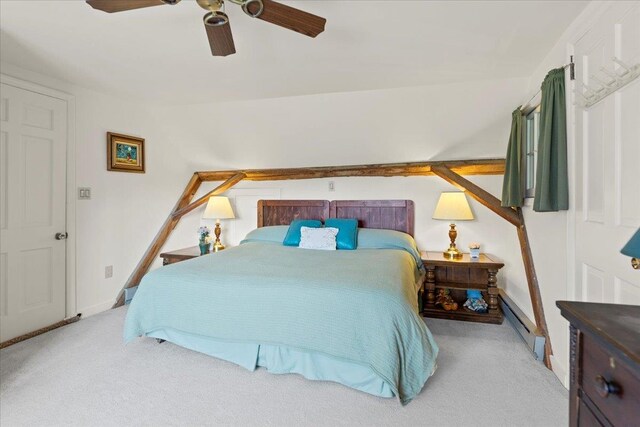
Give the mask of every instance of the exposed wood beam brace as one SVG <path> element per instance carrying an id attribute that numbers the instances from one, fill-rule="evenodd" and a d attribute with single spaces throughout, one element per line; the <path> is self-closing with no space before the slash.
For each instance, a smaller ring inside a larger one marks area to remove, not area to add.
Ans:
<path id="1" fill-rule="evenodd" d="M 541 334 L 545 336 L 544 364 L 551 370 L 550 356 L 553 354 L 550 340 L 534 263 L 526 229 L 524 217 L 520 208 L 514 209 L 501 206 L 501 201 L 490 193 L 444 166 L 434 166 L 432 169 L 434 173 L 453 185 L 462 190 L 468 195 L 516 226 L 527 280 L 528 287 L 536 324 Z"/>
<path id="2" fill-rule="evenodd" d="M 218 195 L 223 193 L 245 178 L 246 175 L 241 172 L 234 175 L 218 186 L 214 189 L 198 199 L 192 203 L 172 213 L 172 218 L 178 219 L 200 206 L 204 204 L 208 201 L 210 197 Z"/>
<path id="3" fill-rule="evenodd" d="M 133 272 L 125 284 L 124 289 L 138 285 L 155 260 L 164 244 L 182 216 L 192 211 L 206 202 L 210 197 L 223 193 L 242 180 L 259 181 L 325 178 L 329 177 L 412 176 L 438 176 L 462 190 L 471 197 L 517 227 L 520 244 L 536 323 L 546 337 L 545 352 L 545 364 L 551 369 L 550 358 L 552 352 L 537 279 L 523 216 L 521 210 L 502 207 L 499 199 L 460 175 L 492 175 L 503 174 L 505 169 L 505 159 L 482 159 L 472 160 L 421 162 L 328 167 L 241 170 L 229 171 L 213 171 L 195 172 L 176 204 Z M 192 203 L 190 202 L 203 181 L 225 181 L 216 188 Z M 124 291 L 121 291 L 114 306 L 124 305 Z"/>
<path id="4" fill-rule="evenodd" d="M 221 181 L 226 180 L 239 173 L 245 173 L 245 180 L 256 181 L 328 178 L 329 177 L 354 177 L 361 176 L 365 177 L 378 176 L 386 177 L 397 176 L 434 176 L 433 167 L 443 166 L 463 175 L 492 175 L 503 174 L 505 169 L 505 159 L 482 159 L 475 160 L 441 161 L 362 165 L 297 168 L 236 170 L 224 171 L 203 171 L 197 173 L 203 181 Z"/>
<path id="5" fill-rule="evenodd" d="M 176 204 L 156 235 L 148 248 L 123 287 L 118 296 L 113 308 L 124 305 L 124 289 L 138 285 L 157 257 L 162 247 L 179 221 L 179 218 L 174 218 L 173 213 L 188 205 L 200 186 L 202 181 L 196 172 L 194 173 Z"/>
<path id="6" fill-rule="evenodd" d="M 517 208 L 517 213 L 521 223 L 517 230 L 528 285 L 529 294 L 531 299 L 535 322 L 541 333 L 545 338 L 544 364 L 551 370 L 551 364 L 550 357 L 553 353 L 550 340 L 538 281 L 528 237 L 523 214 L 521 208 Z"/>
<path id="7" fill-rule="evenodd" d="M 194 173 L 192 177 L 174 208 L 165 221 L 149 247 L 125 284 L 118 297 L 114 307 L 120 306 L 124 304 L 124 289 L 138 285 L 143 277 L 148 271 L 168 238 L 173 230 L 177 225 L 182 216 L 207 202 L 210 197 L 223 193 L 243 179 L 246 176 L 242 173 L 238 173 L 229 178 L 223 183 L 194 202 L 189 204 L 202 182 L 198 173 Z"/>

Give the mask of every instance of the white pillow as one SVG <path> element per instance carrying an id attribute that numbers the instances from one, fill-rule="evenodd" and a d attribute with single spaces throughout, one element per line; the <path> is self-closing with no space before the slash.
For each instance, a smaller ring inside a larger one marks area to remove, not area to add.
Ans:
<path id="1" fill-rule="evenodd" d="M 299 248 L 323 250 L 336 250 L 336 237 L 338 233 L 339 229 L 330 227 L 324 228 L 312 228 L 303 226 L 301 229 L 301 238 Z"/>

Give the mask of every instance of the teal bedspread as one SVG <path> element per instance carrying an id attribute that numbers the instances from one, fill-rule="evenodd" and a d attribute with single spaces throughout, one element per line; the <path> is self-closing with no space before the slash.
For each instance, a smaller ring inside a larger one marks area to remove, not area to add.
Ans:
<path id="1" fill-rule="evenodd" d="M 221 252 L 166 266 L 151 272 L 145 276 L 128 310 L 124 333 L 126 341 L 166 328 L 227 342 L 285 346 L 304 351 L 324 354 L 335 358 L 369 367 L 387 383 L 404 405 L 417 395 L 434 370 L 438 348 L 418 312 L 415 282 L 419 274 L 414 255 L 402 249 L 361 249 L 350 251 L 317 251 L 248 240 L 244 244 Z"/>

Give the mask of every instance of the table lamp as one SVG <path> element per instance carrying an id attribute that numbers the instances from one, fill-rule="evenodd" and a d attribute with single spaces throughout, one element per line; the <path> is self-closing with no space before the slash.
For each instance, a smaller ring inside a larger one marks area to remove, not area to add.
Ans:
<path id="1" fill-rule="evenodd" d="M 214 196 L 209 198 L 206 208 L 202 217 L 204 219 L 215 219 L 216 223 L 214 233 L 216 238 L 213 247 L 214 252 L 217 252 L 226 248 L 220 241 L 221 230 L 220 223 L 220 219 L 234 219 L 235 217 L 234 213 L 228 198 L 220 196 Z"/>
<path id="2" fill-rule="evenodd" d="M 622 247 L 621 253 L 631 257 L 631 264 L 633 268 L 637 270 L 640 269 L 640 228 L 635 233 L 623 248 Z"/>
<path id="3" fill-rule="evenodd" d="M 451 221 L 449 233 L 450 245 L 448 249 L 442 254 L 449 259 L 458 259 L 462 257 L 462 253 L 456 247 L 455 241 L 457 236 L 456 224 L 452 221 L 469 220 L 473 220 L 474 218 L 464 192 L 442 192 L 433 215 L 433 219 Z"/>

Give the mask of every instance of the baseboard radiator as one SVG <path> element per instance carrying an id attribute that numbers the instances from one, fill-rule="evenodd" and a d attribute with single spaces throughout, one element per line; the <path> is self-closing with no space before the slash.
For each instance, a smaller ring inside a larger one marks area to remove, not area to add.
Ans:
<path id="1" fill-rule="evenodd" d="M 125 299 L 125 304 L 129 304 L 133 298 L 138 288 L 138 286 L 133 286 L 135 287 L 126 288 L 124 289 Z"/>
<path id="2" fill-rule="evenodd" d="M 536 326 L 508 296 L 503 289 L 499 289 L 499 301 L 503 312 L 506 318 L 522 338 L 533 353 L 535 359 L 542 362 L 544 357 L 544 353 L 545 337 L 541 334 Z"/>

